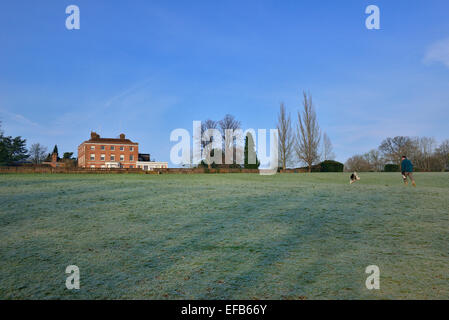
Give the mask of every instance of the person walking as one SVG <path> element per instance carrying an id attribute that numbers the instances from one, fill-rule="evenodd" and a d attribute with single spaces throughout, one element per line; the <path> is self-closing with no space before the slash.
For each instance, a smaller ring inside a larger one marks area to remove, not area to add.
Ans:
<path id="1" fill-rule="evenodd" d="M 401 168 L 403 180 L 405 185 L 408 185 L 408 179 L 409 177 L 411 181 L 413 186 L 416 187 L 416 183 L 413 177 L 413 165 L 411 161 L 404 155 L 401 159 Z"/>

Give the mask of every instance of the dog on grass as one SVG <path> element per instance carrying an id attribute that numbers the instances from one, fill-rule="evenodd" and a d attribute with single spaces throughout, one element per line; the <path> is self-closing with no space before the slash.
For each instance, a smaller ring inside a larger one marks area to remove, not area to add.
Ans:
<path id="1" fill-rule="evenodd" d="M 351 174 L 350 179 L 350 184 L 351 184 L 359 180 L 360 180 L 360 178 L 357 174 L 357 172 L 355 172 Z"/>

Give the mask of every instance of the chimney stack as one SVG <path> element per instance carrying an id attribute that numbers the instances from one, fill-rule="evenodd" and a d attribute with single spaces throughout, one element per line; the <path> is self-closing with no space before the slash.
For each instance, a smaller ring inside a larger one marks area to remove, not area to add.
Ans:
<path id="1" fill-rule="evenodd" d="M 121 133 L 123 134 L 120 134 L 120 138 L 121 140 L 125 140 L 125 134 Z"/>
<path id="2" fill-rule="evenodd" d="M 91 139 L 94 140 L 101 138 L 100 137 L 97 133 L 92 131 L 91 134 Z"/>

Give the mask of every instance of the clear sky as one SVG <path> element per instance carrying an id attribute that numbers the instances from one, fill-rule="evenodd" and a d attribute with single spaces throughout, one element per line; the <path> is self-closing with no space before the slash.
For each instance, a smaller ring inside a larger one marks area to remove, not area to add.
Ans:
<path id="1" fill-rule="evenodd" d="M 51 150 L 56 143 L 61 152 L 72 151 L 95 130 L 103 137 L 116 137 L 122 132 L 140 144 L 140 151 L 150 153 L 157 161 L 168 161 L 170 148 L 175 144 L 169 141 L 170 132 L 177 128 L 191 129 L 193 120 L 220 119 L 227 113 L 233 114 L 241 121 L 244 128 L 274 128 L 280 101 L 284 102 L 294 118 L 301 105 L 301 90 L 312 92 L 321 128 L 331 137 L 338 160 L 344 161 L 351 155 L 364 152 L 378 146 L 385 137 L 399 135 L 435 137 L 439 141 L 449 137 L 449 0 L 418 1 L 404 0 L 289 1 L 241 0 L 176 1 L 72 0 L 37 1 L 5 0 L 0 3 L 0 120 L 7 135 L 22 135 L 29 143 L 40 142 Z M 371 4 L 380 6 L 380 30 L 366 30 L 365 25 L 365 7 Z M 65 9 L 70 3 L 80 7 L 81 30 L 67 30 Z"/>

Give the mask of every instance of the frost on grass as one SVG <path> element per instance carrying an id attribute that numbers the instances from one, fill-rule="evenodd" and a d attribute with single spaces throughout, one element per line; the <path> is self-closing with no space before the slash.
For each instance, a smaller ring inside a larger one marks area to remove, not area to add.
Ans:
<path id="1" fill-rule="evenodd" d="M 449 174 L 416 174 L 418 189 L 404 188 L 397 174 L 371 174 L 365 174 L 358 185 L 348 186 L 346 174 L 286 174 L 271 176 L 241 174 L 213 175 L 6 175 L 0 176 L 0 298 L 72 299 L 220 299 L 409 298 L 449 298 L 447 265 L 448 257 L 446 241 L 449 237 L 449 222 L 447 217 Z M 381 290 L 374 292 L 365 289 L 365 266 L 377 264 L 381 270 Z M 80 266 L 81 290 L 75 292 L 65 289 L 65 267 L 72 264 Z"/>

